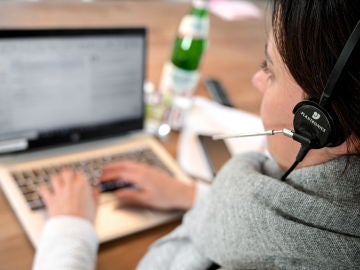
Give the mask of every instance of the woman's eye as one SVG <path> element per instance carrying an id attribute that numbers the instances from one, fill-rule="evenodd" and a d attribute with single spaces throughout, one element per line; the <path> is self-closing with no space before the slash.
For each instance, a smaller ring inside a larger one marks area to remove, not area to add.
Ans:
<path id="1" fill-rule="evenodd" d="M 274 78 L 274 74 L 272 70 L 270 69 L 266 60 L 264 60 L 261 64 L 261 69 L 268 77 L 268 79 L 273 80 Z"/>
<path id="2" fill-rule="evenodd" d="M 269 73 L 270 71 L 270 70 L 266 61 L 265 59 L 261 64 L 260 66 L 262 70 L 266 73 Z"/>

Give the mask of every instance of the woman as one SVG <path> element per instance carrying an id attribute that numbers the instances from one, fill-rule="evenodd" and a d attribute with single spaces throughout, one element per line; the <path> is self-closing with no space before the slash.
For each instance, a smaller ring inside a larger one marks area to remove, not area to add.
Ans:
<path id="1" fill-rule="evenodd" d="M 360 269 L 360 194 L 359 190 L 360 160 L 360 89 L 359 48 L 358 46 L 340 83 L 341 87 L 335 90 L 331 104 L 341 124 L 345 141 L 335 146 L 311 150 L 297 168 L 287 178 L 287 182 L 280 181 L 281 176 L 292 164 L 300 148 L 299 143 L 279 135 L 268 137 L 268 148 L 272 159 L 258 153 L 251 153 L 238 156 L 227 163 L 218 175 L 209 195 L 186 214 L 181 225 L 167 236 L 156 242 L 139 264 L 138 269 L 207 269 L 215 263 L 226 269 Z M 265 129 L 293 129 L 293 108 L 299 102 L 308 98 L 319 98 L 324 90 L 329 75 L 346 41 L 360 18 L 360 2 L 351 0 L 298 1 L 284 0 L 274 0 L 272 25 L 265 52 L 265 62 L 253 78 L 253 83 L 263 94 L 261 116 Z M 62 268 L 81 269 L 91 269 L 95 266 L 97 244 L 94 231 L 89 221 L 93 220 L 96 207 L 86 180 L 80 173 L 64 172 L 53 179 L 54 193 L 42 187 L 41 191 L 52 217 L 46 226 L 43 242 L 39 247 L 34 269 L 55 268 L 50 261 L 59 256 L 63 257 Z M 59 233 L 58 227 L 63 224 L 72 224 L 77 246 L 66 241 L 68 235 Z M 58 239 L 61 234 L 61 244 L 73 247 L 73 251 L 61 251 L 49 243 L 53 236 Z M 109 170 L 120 174 L 124 173 L 119 164 Z M 195 193 L 190 191 L 187 203 L 192 202 Z"/>

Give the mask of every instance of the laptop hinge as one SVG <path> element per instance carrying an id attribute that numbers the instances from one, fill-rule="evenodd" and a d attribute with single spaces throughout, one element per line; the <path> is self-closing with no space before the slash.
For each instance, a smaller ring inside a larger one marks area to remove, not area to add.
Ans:
<path id="1" fill-rule="evenodd" d="M 28 148 L 28 143 L 27 139 L 10 139 L 12 140 L 8 140 L 0 141 L 0 154 L 12 152 L 17 151 L 24 150 Z"/>

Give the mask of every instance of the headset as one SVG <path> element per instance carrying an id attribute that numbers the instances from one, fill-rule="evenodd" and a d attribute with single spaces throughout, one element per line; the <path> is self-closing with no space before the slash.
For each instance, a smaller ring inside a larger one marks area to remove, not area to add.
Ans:
<path id="1" fill-rule="evenodd" d="M 252 133 L 232 135 L 215 135 L 212 139 L 219 139 L 265 135 L 273 135 L 281 133 L 301 143 L 301 147 L 292 166 L 287 170 L 281 178 L 282 181 L 285 181 L 287 177 L 304 158 L 311 149 L 319 149 L 325 147 L 332 147 L 337 146 L 344 142 L 346 138 L 344 131 L 337 116 L 331 107 L 331 101 L 332 95 L 344 73 L 350 58 L 359 50 L 360 28 L 360 20 L 359 20 L 341 52 L 339 57 L 334 66 L 330 74 L 326 84 L 325 89 L 319 100 L 311 98 L 300 102 L 293 109 L 294 118 L 293 122 L 294 130 L 282 129 L 284 130 L 270 130 L 258 133 Z"/>
<path id="2" fill-rule="evenodd" d="M 341 52 L 339 57 L 334 66 L 330 74 L 326 84 L 325 89 L 321 96 L 319 101 L 314 99 L 305 100 L 297 104 L 293 110 L 294 118 L 293 123 L 294 129 L 294 133 L 310 140 L 295 139 L 301 143 L 301 147 L 294 163 L 282 177 L 281 180 L 285 181 L 287 177 L 293 170 L 304 158 L 310 149 L 319 149 L 325 147 L 332 147 L 337 146 L 344 142 L 346 138 L 344 131 L 337 116 L 330 105 L 333 92 L 337 87 L 337 85 L 345 71 L 347 65 L 351 56 L 355 54 L 358 47 L 360 35 L 360 20 L 359 20 Z"/>

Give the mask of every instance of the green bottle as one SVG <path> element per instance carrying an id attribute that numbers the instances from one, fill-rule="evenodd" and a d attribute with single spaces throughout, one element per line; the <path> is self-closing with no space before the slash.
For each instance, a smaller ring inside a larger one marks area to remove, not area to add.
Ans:
<path id="1" fill-rule="evenodd" d="M 173 46 L 170 60 L 164 67 L 160 88 L 163 93 L 169 92 L 175 95 L 186 96 L 188 97 L 192 95 L 197 85 L 199 77 L 199 67 L 204 52 L 207 46 L 207 42 L 209 29 L 209 20 L 207 7 L 209 2 L 205 0 L 193 0 L 193 5 L 190 12 L 182 18 Z"/>
<path id="2" fill-rule="evenodd" d="M 182 128 L 186 114 L 191 105 L 191 97 L 197 85 L 199 78 L 199 68 L 203 54 L 207 46 L 207 42 L 209 29 L 208 4 L 208 0 L 193 0 L 191 11 L 183 17 L 179 26 L 177 35 L 174 41 L 170 61 L 165 64 L 164 67 L 160 84 L 160 92 L 162 96 L 162 106 L 164 109 L 163 120 L 174 130 L 178 130 Z"/>

